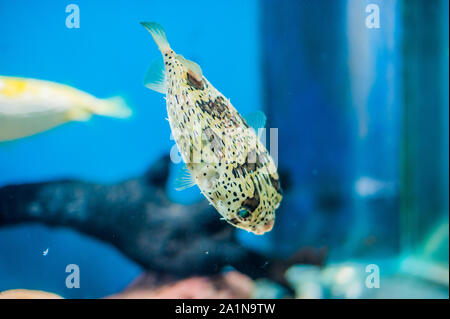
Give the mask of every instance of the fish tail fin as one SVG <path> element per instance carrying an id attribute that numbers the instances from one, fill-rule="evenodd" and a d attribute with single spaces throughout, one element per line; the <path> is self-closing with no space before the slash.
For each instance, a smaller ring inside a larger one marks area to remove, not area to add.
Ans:
<path id="1" fill-rule="evenodd" d="M 161 52 L 165 52 L 171 50 L 170 46 L 166 37 L 164 30 L 160 24 L 153 22 L 141 22 L 141 23 L 151 34 L 158 47 Z"/>
<path id="2" fill-rule="evenodd" d="M 119 97 L 113 97 L 101 101 L 101 102 L 93 104 L 90 108 L 90 111 L 95 114 L 119 118 L 127 118 L 132 115 L 132 111 L 127 105 L 123 98 Z"/>

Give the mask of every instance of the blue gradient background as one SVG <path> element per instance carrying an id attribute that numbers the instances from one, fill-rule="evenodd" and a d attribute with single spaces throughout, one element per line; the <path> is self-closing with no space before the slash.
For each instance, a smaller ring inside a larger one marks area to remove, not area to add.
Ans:
<path id="1" fill-rule="evenodd" d="M 282 186 L 291 184 L 278 211 L 274 229 L 263 237 L 236 230 L 237 239 L 245 246 L 268 254 L 285 256 L 304 247 L 327 248 L 327 262 L 350 262 L 358 258 L 395 259 L 409 249 L 414 253 L 436 226 L 448 225 L 448 71 L 438 78 L 432 73 L 439 68 L 448 69 L 448 1 L 423 1 L 432 4 L 421 7 L 410 1 L 372 0 L 117 1 L 18 1 L 0 1 L 0 74 L 37 78 L 68 84 L 102 98 L 118 95 L 124 97 L 135 114 L 128 121 L 96 116 L 87 123 L 70 123 L 33 137 L 0 144 L 0 186 L 12 184 L 73 178 L 102 183 L 111 183 L 142 174 L 155 160 L 168 153 L 173 146 L 163 96 L 144 87 L 143 80 L 147 68 L 160 54 L 149 33 L 140 25 L 139 21 L 156 21 L 162 25 L 174 50 L 199 64 L 208 80 L 228 98 L 243 115 L 256 110 L 266 110 L 269 127 L 279 128 L 279 172 L 283 173 Z M 119 292 L 144 271 L 114 248 L 66 229 L 52 229 L 39 225 L 0 228 L 0 291 L 15 288 L 44 289 L 71 298 L 97 298 Z M 172 184 L 181 165 L 173 165 L 167 192 L 172 201 L 186 204 L 203 199 L 197 187 L 177 193 Z M 413 182 L 415 211 L 402 210 L 401 196 L 405 186 L 405 168 L 409 167 Z M 72 263 L 79 264 L 81 272 L 81 289 L 67 289 L 65 267 Z M 380 29 L 370 29 L 365 26 L 366 6 L 372 2 L 380 6 Z M 66 29 L 66 5 L 76 3 L 80 9 L 80 29 Z M 448 233 L 432 257 L 448 269 Z M 406 143 L 418 144 L 417 152 L 404 153 Z M 430 50 L 420 49 L 423 43 L 437 44 Z M 437 24 L 430 23 L 429 16 L 436 17 Z M 404 77 L 410 69 L 415 78 Z M 405 114 L 414 121 L 405 124 Z M 409 240 L 417 246 L 404 245 Z M 49 247 L 48 256 L 41 254 Z M 411 224 L 403 223 L 406 216 Z"/>
<path id="2" fill-rule="evenodd" d="M 261 108 L 261 87 L 258 22 L 258 6 L 256 1 L 199 1 L 193 2 L 173 1 L 27 1 L 0 1 L 0 74 L 44 79 L 70 85 L 99 97 L 123 96 L 135 113 L 129 121 L 95 117 L 87 123 L 70 123 L 36 136 L 0 145 L 0 185 L 51 180 L 70 177 L 98 182 L 110 183 L 143 173 L 153 161 L 168 153 L 174 142 L 170 140 L 170 131 L 163 96 L 144 87 L 143 80 L 147 68 L 160 54 L 149 33 L 140 25 L 139 21 L 157 21 L 164 27 L 169 40 L 175 51 L 200 64 L 205 75 L 224 94 L 232 98 L 233 103 L 243 114 Z M 121 290 L 142 272 L 140 268 L 124 258 L 113 248 L 86 238 L 67 230 L 53 230 L 40 226 L 23 226 L 16 229 L 0 229 L 0 291 L 13 288 L 45 289 L 73 298 L 101 297 Z M 65 289 L 65 266 L 70 263 L 79 264 L 81 274 L 81 289 Z M 66 5 L 76 3 L 80 9 L 80 29 L 66 29 Z M 170 194 L 174 200 L 186 203 L 201 199 L 198 188 L 178 194 L 169 186 Z M 44 257 L 41 253 L 49 247 L 49 254 Z"/>

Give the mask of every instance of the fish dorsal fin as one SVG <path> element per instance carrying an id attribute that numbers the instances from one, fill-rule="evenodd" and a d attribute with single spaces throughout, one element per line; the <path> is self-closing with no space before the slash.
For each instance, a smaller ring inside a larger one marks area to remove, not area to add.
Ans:
<path id="1" fill-rule="evenodd" d="M 177 191 L 181 191 L 188 188 L 195 186 L 196 184 L 195 180 L 186 166 L 187 165 L 183 165 L 183 166 L 177 173 L 177 175 L 175 181 L 175 188 Z"/>
<path id="2" fill-rule="evenodd" d="M 201 83 L 203 78 L 202 71 L 201 67 L 196 63 L 192 61 L 185 59 L 180 53 L 179 55 L 178 53 L 177 58 L 187 69 L 190 76 L 193 76 L 196 81 Z"/>
<path id="3" fill-rule="evenodd" d="M 141 22 L 141 26 L 142 24 L 151 34 L 153 38 L 161 52 L 166 52 L 170 50 L 170 46 L 166 37 L 164 30 L 160 24 L 153 22 Z"/>
<path id="4" fill-rule="evenodd" d="M 266 117 L 264 113 L 265 112 L 259 111 L 255 111 L 257 112 L 253 112 L 246 115 L 244 119 L 248 125 L 256 130 L 259 128 L 264 128 L 266 123 Z"/>
<path id="5" fill-rule="evenodd" d="M 264 130 L 258 131 L 259 128 L 264 128 L 266 124 L 266 115 L 261 111 L 258 111 L 247 114 L 244 118 L 249 127 L 253 128 L 258 134 L 258 139 L 260 139 L 263 131 Z"/>
<path id="6" fill-rule="evenodd" d="M 144 81 L 144 85 L 148 88 L 155 91 L 165 94 L 167 93 L 166 78 L 164 63 L 162 59 L 158 59 L 153 61 L 148 70 L 145 77 Z"/>

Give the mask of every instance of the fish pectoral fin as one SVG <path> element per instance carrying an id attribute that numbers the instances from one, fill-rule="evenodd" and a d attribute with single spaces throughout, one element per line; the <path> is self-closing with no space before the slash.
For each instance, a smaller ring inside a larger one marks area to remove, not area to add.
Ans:
<path id="1" fill-rule="evenodd" d="M 164 94 L 168 93 L 167 92 L 166 77 L 164 63 L 162 59 L 157 59 L 151 64 L 146 74 L 144 81 L 144 85 L 148 88 L 155 91 Z"/>
<path id="2" fill-rule="evenodd" d="M 244 118 L 245 120 L 248 125 L 256 130 L 259 128 L 261 128 L 265 127 L 266 121 L 266 115 L 261 111 L 257 111 L 247 114 Z"/>
<path id="3" fill-rule="evenodd" d="M 175 188 L 177 191 L 181 191 L 188 188 L 192 187 L 196 185 L 196 182 L 194 178 L 186 166 L 187 165 L 183 165 L 183 166 L 178 172 L 175 181 Z"/>
<path id="4" fill-rule="evenodd" d="M 258 138 L 262 137 L 261 136 L 262 132 L 258 132 L 259 128 L 264 128 L 266 124 L 266 115 L 261 111 L 258 111 L 247 114 L 244 118 L 249 127 L 253 128 L 258 133 Z"/>

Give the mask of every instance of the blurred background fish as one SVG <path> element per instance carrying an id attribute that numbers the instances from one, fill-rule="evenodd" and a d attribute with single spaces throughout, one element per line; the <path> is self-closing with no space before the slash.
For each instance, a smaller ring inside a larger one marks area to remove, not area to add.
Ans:
<path id="1" fill-rule="evenodd" d="M 103 100 L 69 86 L 42 80 L 13 77 L 0 76 L 0 142 L 12 140 L 36 134 L 50 129 L 70 121 L 87 121 L 94 114 L 122 118 L 129 117 L 132 113 L 123 100 L 119 97 Z"/>

